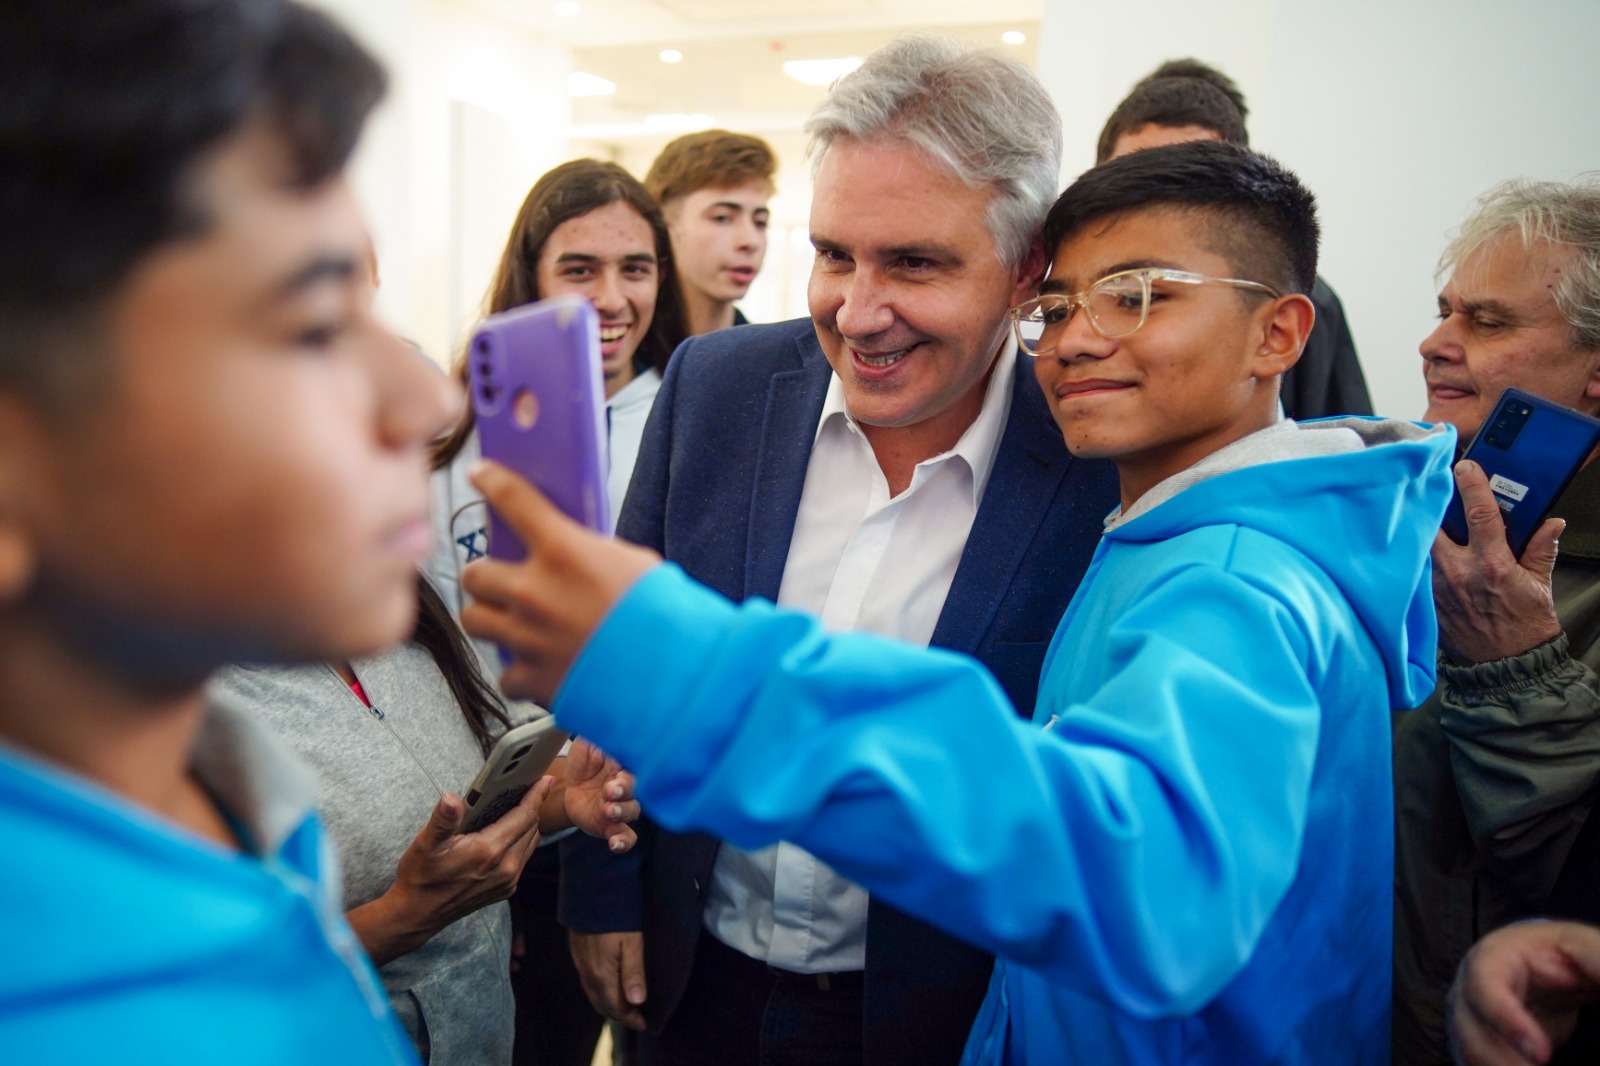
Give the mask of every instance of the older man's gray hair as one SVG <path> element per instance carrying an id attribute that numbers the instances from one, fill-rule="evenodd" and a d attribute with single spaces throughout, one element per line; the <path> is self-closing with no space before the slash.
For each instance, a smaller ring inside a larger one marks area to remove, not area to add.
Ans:
<path id="1" fill-rule="evenodd" d="M 900 141 L 919 148 L 966 185 L 993 189 L 986 219 L 1000 258 L 1008 266 L 1016 266 L 1024 258 L 1057 192 L 1062 136 L 1060 118 L 1041 82 L 1023 63 L 996 51 L 969 49 L 954 41 L 930 34 L 902 36 L 872 53 L 858 69 L 838 80 L 805 124 L 814 176 L 828 148 L 840 137 L 869 142 Z"/>
<path id="2" fill-rule="evenodd" d="M 1586 351 L 1600 350 L 1600 172 L 1591 172 L 1568 183 L 1516 179 L 1499 184 L 1480 197 L 1476 211 L 1460 226 L 1441 256 L 1437 276 L 1441 278 L 1459 268 L 1466 259 L 1490 241 L 1509 231 L 1517 233 L 1525 250 L 1532 251 L 1539 241 L 1573 248 L 1574 258 L 1555 288 L 1555 304 L 1570 326 L 1572 346 Z"/>

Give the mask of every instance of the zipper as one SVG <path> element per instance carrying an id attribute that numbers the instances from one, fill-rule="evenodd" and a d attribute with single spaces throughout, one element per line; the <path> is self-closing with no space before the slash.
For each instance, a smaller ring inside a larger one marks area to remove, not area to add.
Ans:
<path id="1" fill-rule="evenodd" d="M 414 764 L 428 780 L 441 799 L 446 791 L 419 757 L 414 749 L 392 725 L 375 699 L 370 705 L 362 701 L 332 666 L 324 663 L 325 668 L 333 675 L 346 696 L 362 710 L 376 719 L 409 756 Z M 472 915 L 479 919 L 480 928 L 492 949 L 495 945 L 495 937 L 487 913 L 488 907 L 481 907 Z M 363 689 L 371 700 L 372 695 L 363 682 Z M 350 668 L 354 673 L 354 664 Z"/>

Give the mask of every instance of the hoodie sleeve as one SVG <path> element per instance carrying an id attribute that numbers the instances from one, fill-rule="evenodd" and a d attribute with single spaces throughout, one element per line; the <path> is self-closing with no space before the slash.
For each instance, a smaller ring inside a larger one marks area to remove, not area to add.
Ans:
<path id="1" fill-rule="evenodd" d="M 787 839 L 807 848 L 876 895 L 982 947 L 1139 1016 L 1192 1012 L 1213 997 L 1245 963 L 1298 866 L 1320 715 L 1306 668 L 1306 637 L 1277 594 L 1209 567 L 1173 574 L 1115 626 L 1105 647 L 1114 660 L 1107 683 L 1086 704 L 1052 707 L 1073 664 L 1057 656 L 1045 676 L 1040 702 L 1055 716 L 1046 729 L 1018 720 L 991 675 L 969 658 L 858 634 L 829 635 L 807 617 L 756 601 L 735 607 L 665 564 L 638 582 L 590 641 L 557 697 L 555 712 L 567 728 L 589 735 L 638 773 L 640 795 L 656 818 L 669 826 L 709 830 L 747 849 Z"/>

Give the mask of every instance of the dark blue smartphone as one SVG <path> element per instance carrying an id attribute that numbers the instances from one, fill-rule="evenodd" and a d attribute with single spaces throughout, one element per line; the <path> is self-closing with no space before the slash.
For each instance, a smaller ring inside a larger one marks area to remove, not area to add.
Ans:
<path id="1" fill-rule="evenodd" d="M 564 295 L 487 317 L 473 338 L 469 351 L 469 385 L 477 422 L 482 454 L 523 475 L 571 518 L 599 532 L 611 533 L 611 516 L 606 487 L 607 440 L 596 312 L 585 298 Z M 525 547 L 491 506 L 489 516 L 489 556 L 514 563 L 525 558 Z"/>
<path id="2" fill-rule="evenodd" d="M 1520 558 L 1529 541 L 1569 483 L 1600 441 L 1600 420 L 1511 387 L 1504 392 L 1463 456 L 1483 468 L 1504 517 L 1508 541 L 1514 555 Z M 1449 504 L 1443 522 L 1444 532 L 1458 544 L 1467 544 L 1468 532 L 1459 489 Z"/>

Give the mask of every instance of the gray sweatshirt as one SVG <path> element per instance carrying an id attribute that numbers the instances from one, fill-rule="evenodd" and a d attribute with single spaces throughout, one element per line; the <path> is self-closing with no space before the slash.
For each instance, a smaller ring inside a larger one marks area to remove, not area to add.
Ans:
<path id="1" fill-rule="evenodd" d="M 213 679 L 213 697 L 260 718 L 293 747 L 320 775 L 319 807 L 340 852 L 346 911 L 377 898 L 391 885 L 400 856 L 425 823 L 442 791 L 463 792 L 480 768 L 484 757 L 445 681 L 424 650 L 408 645 L 351 664 L 374 707 L 369 710 L 329 666 L 229 667 Z M 444 1066 L 510 1063 L 514 1010 L 509 980 L 510 928 L 507 904 L 499 903 L 451 924 L 415 951 L 390 961 L 378 971 L 397 1013 L 427 1063 Z"/>

